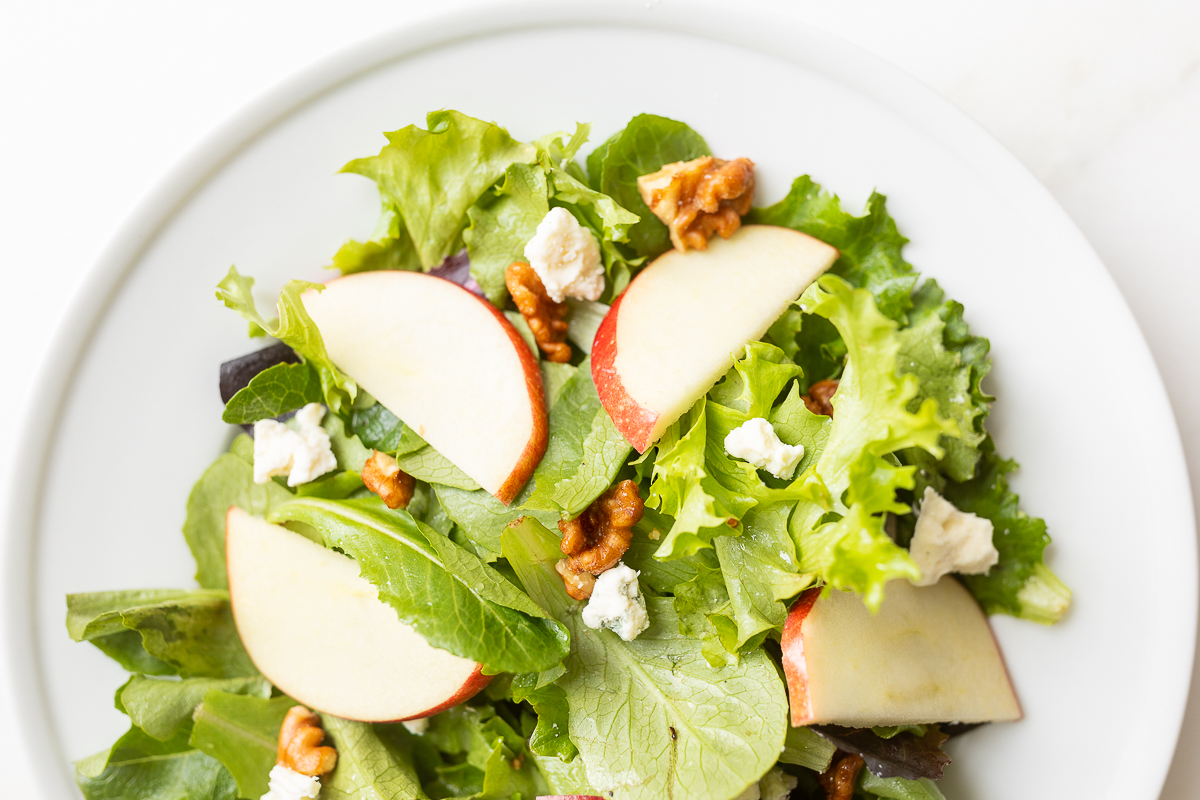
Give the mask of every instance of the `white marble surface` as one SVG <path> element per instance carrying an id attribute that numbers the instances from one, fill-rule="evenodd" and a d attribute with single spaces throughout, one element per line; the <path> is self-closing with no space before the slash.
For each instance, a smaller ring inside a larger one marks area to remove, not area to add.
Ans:
<path id="1" fill-rule="evenodd" d="M 1192 472 L 1193 493 L 1200 494 L 1200 255 L 1195 236 L 1200 209 L 1200 4 L 1122 0 L 1008 0 L 1004 3 L 965 3 L 960 0 L 844 0 L 838 3 L 797 0 L 761 4 L 775 13 L 803 19 L 876 53 L 918 77 L 969 113 L 1003 142 L 1048 186 L 1090 239 L 1131 305 L 1159 365 L 1176 413 Z M 339 2 L 214 0 L 188 5 L 141 0 L 101 3 L 7 0 L 0 7 L 0 234 L 5 265 L 0 293 L 0 340 L 6 343 L 0 418 L 14 421 L 30 402 L 29 379 L 43 356 L 47 339 L 88 267 L 139 201 L 175 162 L 231 114 L 298 69 L 375 33 L 468 1 L 346 0 Z M 1193 692 L 1175 761 L 1162 797 L 1171 800 L 1194 797 L 1200 774 L 1200 692 Z M 1115 416 L 1111 436 L 1127 435 L 1136 425 L 1138 387 L 1122 384 L 1120 364 L 1113 364 L 1113 403 L 1134 421 Z M 12 422 L 0 428 L 0 487 L 20 464 Z M 30 798 L 27 775 L 6 769 L 5 795 Z M 0 699 L 0 749 L 20 737 Z"/>

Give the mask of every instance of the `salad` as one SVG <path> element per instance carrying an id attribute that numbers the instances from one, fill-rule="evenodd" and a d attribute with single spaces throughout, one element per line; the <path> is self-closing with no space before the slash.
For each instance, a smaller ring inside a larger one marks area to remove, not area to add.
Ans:
<path id="1" fill-rule="evenodd" d="M 1071 593 L 1043 561 L 1047 524 L 1022 512 L 1007 479 L 1017 464 L 1001 456 L 987 431 L 989 341 L 970 332 L 962 307 L 902 258 L 903 238 L 877 192 L 857 217 L 806 175 L 774 206 L 754 206 L 754 162 L 714 157 L 701 135 L 682 122 L 644 113 L 582 157 L 589 125 L 520 143 L 499 125 L 441 110 L 343 168 L 377 183 L 383 208 L 373 237 L 339 248 L 327 283 L 288 282 L 272 316 L 255 308 L 251 278 L 231 267 L 215 294 L 270 344 L 220 365 L 220 386 L 233 441 L 194 484 L 182 533 L 197 562 L 196 588 L 111 591 L 68 596 L 68 634 L 93 644 L 132 673 L 114 697 L 131 726 L 108 750 L 76 763 L 77 781 L 88 800 L 586 798 L 750 800 L 944 797 L 936 784 L 949 762 L 942 743 L 983 723 L 1018 721 L 1022 712 L 986 615 L 1006 614 L 1049 625 L 1066 613 Z"/>

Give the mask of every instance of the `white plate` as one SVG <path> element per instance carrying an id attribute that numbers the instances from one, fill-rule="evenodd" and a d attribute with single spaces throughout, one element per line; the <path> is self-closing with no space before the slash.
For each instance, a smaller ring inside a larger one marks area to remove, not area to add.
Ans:
<path id="1" fill-rule="evenodd" d="M 965 304 L 974 330 L 993 339 L 992 389 L 1000 398 L 990 421 L 1001 449 L 1024 464 L 1015 483 L 1028 510 L 1045 517 L 1056 540 L 1049 561 L 1077 594 L 1069 618 L 1053 629 L 1001 617 L 994 621 L 1028 717 L 1020 724 L 991 726 L 955 742 L 944 789 L 950 798 L 1154 798 L 1169 764 L 1186 696 L 1196 621 L 1195 545 L 1190 497 L 1175 424 L 1150 355 L 1120 295 L 1085 241 L 1041 186 L 998 144 L 934 93 L 868 55 L 817 31 L 744 13 L 637 1 L 596 4 L 543 2 L 457 15 L 370 41 L 275 90 L 224 129 L 165 181 L 94 270 L 60 334 L 38 386 L 43 403 L 24 424 L 27 470 L 15 477 L 3 611 L 16 705 L 45 798 L 76 797 L 68 761 L 107 747 L 126 725 L 110 700 L 125 674 L 97 650 L 69 642 L 63 626 L 65 592 L 190 584 L 194 567 L 179 530 L 189 488 L 228 440 L 216 387 L 217 364 L 253 348 L 241 319 L 215 301 L 212 288 L 232 262 L 259 280 L 262 303 L 289 277 L 320 278 L 323 264 L 347 236 L 367 236 L 376 215 L 375 189 L 362 177 L 334 175 L 348 159 L 378 151 L 385 131 L 423 120 L 425 111 L 447 107 L 503 123 L 520 139 L 592 120 L 597 143 L 642 110 L 684 119 L 704 135 L 717 154 L 751 156 L 758 164 L 761 204 L 779 199 L 794 176 L 808 172 L 857 210 L 872 188 L 883 190 L 903 232 L 912 239 L 906 257 Z"/>

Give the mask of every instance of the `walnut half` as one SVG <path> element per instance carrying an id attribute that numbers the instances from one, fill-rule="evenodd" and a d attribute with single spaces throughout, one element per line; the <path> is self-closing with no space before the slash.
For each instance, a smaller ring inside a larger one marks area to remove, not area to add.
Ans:
<path id="1" fill-rule="evenodd" d="M 303 775 L 318 776 L 331 772 L 337 764 L 337 751 L 332 747 L 320 746 L 325 736 L 319 716 L 305 707 L 297 705 L 288 710 L 280 730 L 277 757 L 277 763 Z"/>
<path id="2" fill-rule="evenodd" d="M 396 459 L 385 453 L 374 450 L 363 466 L 361 477 L 366 487 L 381 498 L 390 509 L 406 508 L 414 495 L 415 479 L 400 469 Z"/>
<path id="3" fill-rule="evenodd" d="M 671 240 L 676 250 L 685 251 L 689 248 L 705 250 L 709 239 L 715 233 L 727 239 L 740 227 L 742 216 L 750 210 L 753 199 L 755 183 L 753 162 L 743 157 L 729 161 L 706 156 L 691 161 L 668 164 L 657 172 L 641 176 L 637 180 L 639 191 L 646 205 L 668 228 Z"/>
<path id="4" fill-rule="evenodd" d="M 568 565 L 571 569 L 598 575 L 615 565 L 627 551 L 631 541 L 633 526 L 642 518 L 644 506 L 635 481 L 626 480 L 611 487 L 587 507 L 582 513 L 572 520 L 561 520 L 558 525 L 563 535 L 560 548 L 568 557 Z"/>
<path id="5" fill-rule="evenodd" d="M 513 301 L 525 320 L 546 360 L 559 363 L 569 362 L 572 348 L 566 342 L 568 324 L 565 319 L 569 308 L 567 304 L 553 301 L 549 296 L 540 277 L 527 262 L 514 262 L 505 270 L 505 282 Z"/>
<path id="6" fill-rule="evenodd" d="M 859 755 L 846 753 L 839 751 L 828 769 L 818 775 L 818 781 L 824 790 L 827 800 L 852 800 L 858 776 L 864 765 L 864 759 Z"/>
<path id="7" fill-rule="evenodd" d="M 831 399 L 837 391 L 839 386 L 839 380 L 822 380 L 812 385 L 807 395 L 802 395 L 801 398 L 810 412 L 814 414 L 833 417 L 833 410 Z"/>

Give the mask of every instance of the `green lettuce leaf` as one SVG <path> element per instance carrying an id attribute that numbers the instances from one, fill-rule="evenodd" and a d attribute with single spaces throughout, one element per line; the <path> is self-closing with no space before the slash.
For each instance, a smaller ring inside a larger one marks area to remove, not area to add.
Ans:
<path id="1" fill-rule="evenodd" d="M 433 487 L 441 506 L 466 537 L 475 553 L 481 558 L 490 562 L 499 558 L 501 553 L 500 537 L 503 530 L 509 523 L 523 516 L 531 516 L 548 526 L 554 526 L 559 518 L 558 511 L 543 511 L 524 508 L 523 503 L 527 500 L 532 488 L 528 483 L 522 493 L 508 508 L 484 489 L 470 491 L 444 485 L 437 485 Z"/>
<path id="2" fill-rule="evenodd" d="M 919 572 L 907 553 L 885 534 L 877 502 L 866 507 L 861 500 L 912 486 L 911 471 L 895 470 L 893 486 L 872 484 L 880 476 L 872 461 L 865 470 L 860 464 L 864 454 L 877 457 L 905 448 L 919 448 L 939 458 L 944 454 L 938 443 L 942 435 L 957 435 L 957 426 L 938 415 L 936 400 L 927 397 L 913 413 L 907 408 L 920 389 L 915 375 L 900 375 L 896 368 L 900 345 L 896 323 L 879 312 L 871 292 L 854 288 L 837 276 L 825 276 L 808 289 L 798 302 L 802 310 L 831 320 L 847 346 L 847 363 L 833 402 L 835 411 L 829 436 L 813 466 L 834 500 L 838 520 L 822 521 L 827 509 L 809 501 L 799 503 L 788 526 L 799 551 L 801 571 L 814 573 L 834 588 L 857 591 L 873 609 L 882 602 L 884 583 L 894 578 L 919 578 Z M 848 508 L 842 500 L 855 483 Z"/>
<path id="3" fill-rule="evenodd" d="M 710 551 L 700 551 L 693 556 L 697 573 L 691 580 L 677 585 L 674 591 L 674 610 L 679 620 L 679 630 L 682 635 L 701 642 L 700 654 L 714 668 L 737 664 L 740 644 L 724 577 Z M 733 537 L 718 537 L 717 542 Z"/>
<path id="4" fill-rule="evenodd" d="M 829 273 L 842 277 L 853 286 L 869 290 L 875 298 L 878 309 L 883 315 L 896 321 L 903 321 L 912 301 L 910 296 L 919 276 L 903 258 L 901 251 L 907 240 L 898 232 L 895 222 L 886 211 L 886 197 L 876 192 L 869 198 L 864 216 L 856 217 L 844 211 L 838 198 L 823 191 L 806 175 L 796 179 L 786 197 L 773 206 L 752 209 L 745 219 L 746 223 L 769 224 L 792 228 L 815 237 L 837 248 L 841 254 Z"/>
<path id="5" fill-rule="evenodd" d="M 526 736 L 516 730 L 496 708 L 477 706 L 459 706 L 431 718 L 429 728 L 422 739 L 436 746 L 447 762 L 437 769 L 440 778 L 427 786 L 427 792 L 441 797 L 448 791 L 458 796 L 467 794 L 482 800 L 508 800 L 515 797 L 531 798 L 545 794 L 548 788 L 531 759 Z"/>
<path id="6" fill-rule="evenodd" d="M 222 415 L 222 420 L 231 424 L 251 424 L 263 419 L 271 419 L 300 408 L 307 404 L 323 400 L 320 378 L 311 365 L 283 363 L 272 366 L 257 375 L 231 398 Z"/>
<path id="7" fill-rule="evenodd" d="M 927 280 L 914 295 L 915 303 L 910 315 L 910 325 L 898 332 L 901 342 L 898 364 L 899 372 L 915 374 L 920 382 L 920 391 L 913 404 L 929 396 L 936 400 L 940 411 L 957 424 L 961 436 L 955 437 L 944 436 L 940 443 L 946 454 L 937 462 L 939 470 L 955 481 L 967 481 L 973 476 L 979 457 L 979 448 L 986 435 L 984 424 L 992 397 L 982 391 L 980 383 L 991 367 L 987 354 L 990 347 L 988 340 L 970 335 L 962 316 L 962 305 L 943 300 L 944 294 L 935 281 Z"/>
<path id="8" fill-rule="evenodd" d="M 117 692 L 117 707 L 128 715 L 133 724 L 152 737 L 166 742 L 185 730 L 190 730 L 193 714 L 209 691 L 216 690 L 232 694 L 269 698 L 272 690 L 271 685 L 265 678 L 258 676 L 225 679 L 205 678 L 187 678 L 180 680 L 167 680 L 135 675 Z"/>
<path id="9" fill-rule="evenodd" d="M 629 244 L 638 256 L 654 257 L 672 247 L 667 229 L 652 213 L 641 198 L 637 185 L 637 177 L 657 171 L 667 164 L 712 154 L 701 136 L 684 123 L 651 114 L 641 114 L 631 119 L 627 126 L 593 151 L 586 160 L 592 188 L 612 197 L 619 205 L 637 215 L 638 221 L 628 231 Z"/>
<path id="10" fill-rule="evenodd" d="M 869 797 L 885 798 L 887 800 L 946 800 L 935 782 L 927 778 L 912 780 L 897 777 L 881 778 L 874 775 L 868 770 L 863 770 L 858 787 Z"/>
<path id="11" fill-rule="evenodd" d="M 837 748 L 829 741 L 807 727 L 789 727 L 786 736 L 784 746 L 779 759 L 781 763 L 796 765 L 818 772 L 824 772 L 830 765 Z"/>
<path id="12" fill-rule="evenodd" d="M 580 605 L 568 598 L 553 564 L 561 557 L 558 538 L 529 518 L 504 530 L 503 551 L 532 598 L 572 630 L 572 645 L 565 675 L 557 681 L 565 691 L 569 706 L 569 733 L 585 765 L 588 783 L 615 798 L 703 797 L 715 800 L 734 799 L 778 760 L 787 727 L 787 698 L 777 669 L 761 649 L 743 656 L 737 665 L 715 669 L 702 657 L 700 641 L 679 634 L 679 621 L 668 598 L 647 598 L 651 627 L 632 642 L 624 642 L 609 631 L 587 629 L 580 620 Z"/>
<path id="13" fill-rule="evenodd" d="M 515 141 L 502 127 L 449 110 L 428 113 L 426 131 L 414 125 L 386 134 L 388 143 L 377 156 L 358 159 L 347 164 L 342 171 L 363 175 L 375 181 L 385 199 L 397 209 L 423 267 L 428 270 L 458 249 L 469 208 L 504 175 L 511 163 L 532 163 L 538 154 L 535 147 Z"/>
<path id="14" fill-rule="evenodd" d="M 338 752 L 338 764 L 333 773 L 323 779 L 322 800 L 429 800 L 422 789 L 414 767 L 411 751 L 393 745 L 393 740 L 385 742 L 378 732 L 394 726 L 378 726 L 322 715 L 322 722 L 328 738 Z"/>
<path id="15" fill-rule="evenodd" d="M 944 489 L 944 496 L 959 509 L 989 519 L 994 527 L 994 544 L 999 552 L 999 561 L 986 575 L 965 575 L 961 577 L 988 614 L 1003 613 L 1050 625 L 1061 618 L 1070 604 L 1071 592 L 1044 563 L 1044 551 L 1050 540 L 1044 520 L 1026 515 L 1019 507 L 1019 497 L 1009 489 L 1007 476 L 1019 467 L 1015 461 L 1002 459 L 997 454 L 989 436 L 980 447 L 982 455 L 975 479 L 962 483 L 948 482 Z"/>
<path id="16" fill-rule="evenodd" d="M 290 347 L 317 372 L 326 405 L 336 414 L 348 413 L 358 391 L 356 383 L 333 364 L 329 357 L 319 331 L 305 309 L 300 296 L 309 290 L 323 291 L 323 285 L 296 280 L 290 281 L 281 290 L 277 304 L 278 320 L 268 321 L 258 313 L 252 294 L 253 279 L 239 274 L 235 267 L 231 267 L 229 273 L 218 285 L 216 295 L 223 303 L 272 336 Z"/>
<path id="17" fill-rule="evenodd" d="M 289 709 L 297 704 L 287 696 L 267 699 L 212 690 L 206 694 L 195 712 L 190 744 L 197 749 L 220 761 L 236 781 L 239 797 L 255 800 L 267 792 L 269 772 L 276 762 L 280 728 Z"/>
<path id="18" fill-rule="evenodd" d="M 555 684 L 538 686 L 538 676 L 531 673 L 514 677 L 513 685 L 513 700 L 517 702 L 529 702 L 537 716 L 537 724 L 529 739 L 530 750 L 540 756 L 552 756 L 564 762 L 571 762 L 578 754 L 578 750 L 571 741 L 568 732 L 569 724 L 567 695 L 561 687 Z"/>
<path id="19" fill-rule="evenodd" d="M 508 167 L 502 184 L 484 194 L 468 212 L 470 226 L 463 233 L 471 265 L 471 273 L 490 301 L 502 308 L 508 296 L 505 284 L 505 269 L 515 261 L 525 261 L 524 247 L 535 234 L 537 226 L 549 211 L 549 187 L 545 173 L 539 166 L 516 162 Z"/>
<path id="20" fill-rule="evenodd" d="M 366 408 L 354 411 L 351 420 L 351 430 L 367 448 L 394 454 L 400 451 L 404 442 L 405 425 L 381 403 L 376 403 Z M 413 442 L 415 450 L 421 445 L 417 442 Z"/>
<path id="21" fill-rule="evenodd" d="M 133 590 L 67 595 L 67 629 L 74 641 L 89 641 L 130 671 L 154 674 L 225 678 L 258 675 L 238 637 L 225 592 L 209 590 Z"/>
<path id="22" fill-rule="evenodd" d="M 384 197 L 381 215 L 375 231 L 367 242 L 349 240 L 338 250 L 328 268 L 339 270 L 343 275 L 378 270 L 421 270 L 420 260 L 409 235 L 394 207 Z"/>
<path id="23" fill-rule="evenodd" d="M 357 561 L 363 576 L 379 589 L 379 598 L 393 607 L 401 619 L 421 633 L 432 645 L 483 664 L 489 672 L 536 672 L 556 666 L 566 654 L 569 646 L 567 631 L 505 578 L 462 547 L 413 519 L 406 511 L 390 511 L 377 498 L 339 501 L 302 498 L 276 508 L 268 517 L 271 522 L 299 522 L 312 526 L 324 536 L 325 545 L 342 551 Z"/>
<path id="24" fill-rule="evenodd" d="M 238 796 L 235 781 L 219 762 L 189 746 L 186 731 L 166 742 L 151 737 L 134 726 L 107 751 L 76 763 L 76 780 L 86 800 L 233 800 Z"/>
<path id="25" fill-rule="evenodd" d="M 204 472 L 192 489 L 187 502 L 187 514 L 183 527 L 184 536 L 197 564 L 196 579 L 202 588 L 224 590 L 228 587 L 225 562 L 225 522 L 228 509 L 235 505 L 256 516 L 263 516 L 275 505 L 291 499 L 293 494 L 274 481 L 261 485 L 253 483 L 252 455 L 253 440 L 244 434 L 237 437 L 229 453 L 223 454 Z M 237 455 L 234 451 L 242 451 L 245 455 Z"/>
<path id="26" fill-rule="evenodd" d="M 589 359 L 585 359 L 564 386 L 549 414 L 549 434 L 547 450 L 532 476 L 534 488 L 530 496 L 520 505 L 523 509 L 558 512 L 563 517 L 575 516 L 612 485 L 615 477 L 631 451 L 628 442 L 615 426 L 599 400 L 593 381 Z"/>

